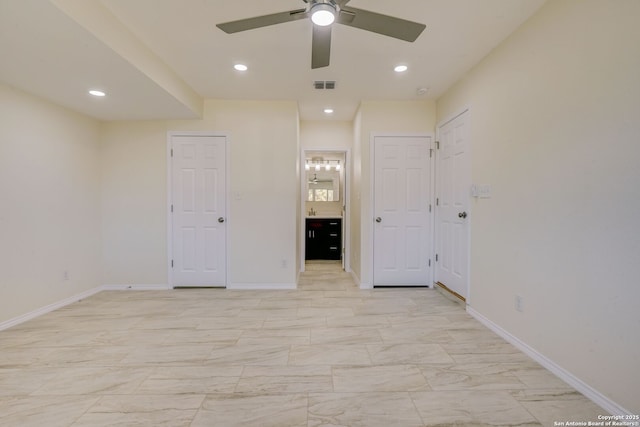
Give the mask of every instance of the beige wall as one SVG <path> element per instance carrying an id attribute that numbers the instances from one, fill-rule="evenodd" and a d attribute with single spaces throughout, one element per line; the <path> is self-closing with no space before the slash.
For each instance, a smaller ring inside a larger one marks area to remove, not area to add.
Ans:
<path id="1" fill-rule="evenodd" d="M 476 200 L 472 203 L 471 307 L 607 397 L 633 413 L 640 412 L 638 361 L 640 357 L 640 309 L 640 242 L 638 226 L 640 215 L 640 84 L 640 57 L 638 53 L 640 4 L 637 0 L 571 0 L 550 2 L 437 102 L 439 121 L 462 109 L 465 104 L 471 106 L 472 173 L 475 184 L 492 184 L 493 198 Z M 515 294 L 524 298 L 524 312 L 518 313 L 514 307 Z"/>
<path id="2" fill-rule="evenodd" d="M 362 262 L 360 254 L 362 237 L 361 231 L 362 223 L 361 219 L 362 165 L 362 115 L 359 110 L 354 118 L 352 129 L 353 139 L 353 147 L 350 166 L 352 172 L 351 176 L 350 203 L 350 270 L 359 283 L 362 275 Z"/>
<path id="3" fill-rule="evenodd" d="M 230 285 L 296 285 L 296 225 L 299 200 L 297 106 L 294 102 L 222 101 L 210 100 L 205 102 L 205 114 L 202 120 L 142 122 L 118 122 L 105 124 L 102 143 L 104 257 L 104 280 L 106 284 L 158 285 L 167 283 L 167 131 L 216 131 L 228 134 L 230 141 L 230 205 L 228 210 L 229 222 L 229 264 L 228 281 Z"/>
<path id="4" fill-rule="evenodd" d="M 370 144 L 372 135 L 377 134 L 423 134 L 432 135 L 435 128 L 436 117 L 435 102 L 431 101 L 411 101 L 381 102 L 367 101 L 361 103 L 355 122 L 357 139 L 354 144 L 354 162 L 360 162 L 360 168 L 356 172 L 357 176 L 354 190 L 352 209 L 353 213 L 352 220 L 352 267 L 361 284 L 367 286 L 372 284 L 372 275 L 373 261 L 371 255 L 372 233 L 371 220 L 373 222 L 371 184 L 371 155 Z"/>
<path id="5" fill-rule="evenodd" d="M 101 199 L 102 203 L 102 225 L 103 285 L 164 285 L 168 283 L 167 270 L 167 125 L 163 121 L 139 122 L 111 122 L 103 124 L 100 158 L 102 173 Z"/>
<path id="6" fill-rule="evenodd" d="M 100 127 L 98 122 L 4 85 L 0 84 L 0 213 L 0 323 L 85 292 L 100 286 L 100 178 L 98 146 Z M 68 280 L 64 279 L 64 271 L 68 271 Z"/>
<path id="7" fill-rule="evenodd" d="M 316 149 L 345 151 L 350 149 L 353 145 L 352 122 L 340 121 L 330 121 L 302 121 L 300 124 L 300 139 L 302 150 Z"/>

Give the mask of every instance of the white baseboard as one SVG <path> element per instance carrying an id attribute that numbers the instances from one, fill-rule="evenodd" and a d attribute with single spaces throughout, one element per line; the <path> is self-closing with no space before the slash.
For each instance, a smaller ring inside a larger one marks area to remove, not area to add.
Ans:
<path id="1" fill-rule="evenodd" d="M 89 297 L 102 291 L 102 287 L 97 287 L 88 290 L 55 303 L 50 304 L 22 315 L 16 317 L 0 323 L 0 331 L 17 325 L 40 316 Z"/>
<path id="2" fill-rule="evenodd" d="M 108 284 L 102 286 L 102 290 L 107 291 L 118 291 L 127 290 L 138 291 L 161 290 L 169 290 L 173 288 L 167 284 Z"/>
<path id="3" fill-rule="evenodd" d="M 226 286 L 227 290 L 293 290 L 297 289 L 296 283 L 233 283 Z"/>
<path id="4" fill-rule="evenodd" d="M 373 289 L 373 284 L 367 283 L 363 283 L 357 275 L 353 270 L 350 270 L 349 272 L 356 285 L 361 289 Z"/>
<path id="5" fill-rule="evenodd" d="M 351 276 L 355 284 L 359 287 L 360 285 L 360 280 L 358 276 L 357 276 L 353 270 L 352 270 L 348 272 Z"/>
<path id="6" fill-rule="evenodd" d="M 584 395 L 596 404 L 612 415 L 633 415 L 627 410 L 578 378 L 518 338 L 514 336 L 469 306 L 467 306 L 466 311 L 477 320 L 484 325 L 526 354 L 552 373 Z"/>

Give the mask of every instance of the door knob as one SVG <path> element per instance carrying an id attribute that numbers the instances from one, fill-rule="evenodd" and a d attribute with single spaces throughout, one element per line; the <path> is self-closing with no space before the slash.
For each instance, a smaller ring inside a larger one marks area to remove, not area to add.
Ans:
<path id="1" fill-rule="evenodd" d="M 381 223 L 382 222 L 382 218 L 380 217 L 376 217 L 375 221 L 378 223 Z"/>
<path id="2" fill-rule="evenodd" d="M 219 223 L 224 223 L 225 221 L 226 220 L 222 217 L 219 217 L 218 220 Z"/>
<path id="3" fill-rule="evenodd" d="M 461 218 L 465 218 L 467 217 L 467 213 L 465 212 L 460 212 L 462 213 L 458 213 L 458 217 Z"/>

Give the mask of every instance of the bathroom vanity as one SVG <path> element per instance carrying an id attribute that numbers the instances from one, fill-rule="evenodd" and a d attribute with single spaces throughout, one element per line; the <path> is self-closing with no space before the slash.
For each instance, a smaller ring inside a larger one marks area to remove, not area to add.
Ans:
<path id="1" fill-rule="evenodd" d="M 305 260 L 316 260 L 320 259 L 333 260 L 340 260 L 342 253 L 342 218 L 338 218 L 306 217 L 306 233 Z"/>

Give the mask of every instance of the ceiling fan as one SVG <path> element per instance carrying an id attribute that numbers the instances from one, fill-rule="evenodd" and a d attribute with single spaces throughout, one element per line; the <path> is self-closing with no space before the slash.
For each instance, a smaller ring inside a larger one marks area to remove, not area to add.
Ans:
<path id="1" fill-rule="evenodd" d="M 329 183 L 333 183 L 333 179 L 321 178 L 320 179 L 316 176 L 318 175 L 314 173 L 314 175 L 313 179 L 309 178 L 307 182 L 310 184 Z"/>
<path id="2" fill-rule="evenodd" d="M 217 27 L 228 34 L 309 18 L 314 22 L 312 38 L 312 69 L 328 66 L 330 62 L 331 26 L 334 22 L 356 28 L 411 42 L 415 41 L 425 28 L 424 24 L 414 22 L 357 8 L 345 7 L 350 0 L 302 0 L 308 5 L 304 8 L 218 24 Z"/>

